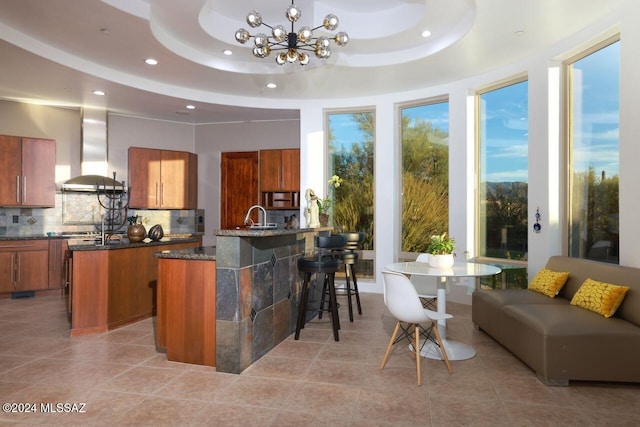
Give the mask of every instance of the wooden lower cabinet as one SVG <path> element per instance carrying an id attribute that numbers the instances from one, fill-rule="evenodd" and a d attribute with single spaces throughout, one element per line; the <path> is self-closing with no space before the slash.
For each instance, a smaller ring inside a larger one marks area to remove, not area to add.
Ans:
<path id="1" fill-rule="evenodd" d="M 65 265 L 65 255 L 68 248 L 68 241 L 61 239 L 50 239 L 49 244 L 49 289 L 64 289 L 66 282 Z"/>
<path id="2" fill-rule="evenodd" d="M 215 366 L 216 348 L 216 261 L 173 259 L 160 258 L 159 262 L 157 334 L 157 347 L 166 349 L 167 359 L 173 361 L 211 366 Z"/>
<path id="3" fill-rule="evenodd" d="M 73 250 L 69 288 L 69 301 L 72 336 L 103 332 L 155 315 L 156 306 L 158 269 L 158 260 L 153 254 L 164 250 L 200 247 L 201 241 L 170 244 L 99 250 Z"/>
<path id="4" fill-rule="evenodd" d="M 48 289 L 49 283 L 49 253 L 48 242 L 45 240 L 13 240 L 15 241 L 0 242 L 0 293 L 8 293 L 30 291 L 35 291 Z"/>

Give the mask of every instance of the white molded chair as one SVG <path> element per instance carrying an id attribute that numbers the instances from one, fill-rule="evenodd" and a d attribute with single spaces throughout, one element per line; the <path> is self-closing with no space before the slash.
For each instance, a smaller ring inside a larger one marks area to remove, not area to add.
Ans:
<path id="1" fill-rule="evenodd" d="M 405 338 L 410 342 L 415 352 L 418 385 L 421 385 L 421 367 L 420 351 L 422 347 L 419 342 L 422 335 L 425 339 L 423 345 L 429 340 L 436 343 L 439 347 L 448 370 L 452 374 L 452 369 L 437 327 L 437 320 L 450 319 L 452 315 L 442 314 L 423 308 L 417 292 L 412 283 L 405 275 L 393 272 L 383 271 L 384 287 L 384 299 L 386 307 L 397 320 L 395 328 L 390 340 L 383 360 L 380 369 L 384 368 L 393 346 Z M 424 328 L 421 323 L 429 324 L 428 328 Z M 401 328 L 403 334 L 397 336 Z M 432 331 L 435 336 L 435 341 L 431 333 Z M 407 324 L 405 328 L 402 323 Z"/>
<path id="2" fill-rule="evenodd" d="M 436 308 L 435 304 L 437 299 L 437 278 L 418 275 L 414 275 L 410 279 L 419 296 L 424 308 L 434 309 Z M 425 253 L 422 253 L 417 256 L 416 262 L 421 262 L 428 263 L 429 254 Z"/>

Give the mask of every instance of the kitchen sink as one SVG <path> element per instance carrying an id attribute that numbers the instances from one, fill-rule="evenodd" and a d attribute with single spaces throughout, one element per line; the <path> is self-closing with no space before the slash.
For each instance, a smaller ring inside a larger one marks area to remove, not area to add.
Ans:
<path id="1" fill-rule="evenodd" d="M 254 224 L 249 226 L 249 229 L 254 230 L 266 230 L 275 229 L 277 228 L 277 224 L 275 223 L 269 223 L 261 225 L 259 224 Z"/>

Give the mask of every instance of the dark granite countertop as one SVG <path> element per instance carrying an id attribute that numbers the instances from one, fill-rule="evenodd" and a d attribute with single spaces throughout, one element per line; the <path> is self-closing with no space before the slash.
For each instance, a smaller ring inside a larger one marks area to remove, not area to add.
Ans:
<path id="1" fill-rule="evenodd" d="M 0 235 L 0 242 L 5 241 L 28 240 L 41 240 L 54 239 L 77 240 L 82 240 L 76 237 L 71 237 L 81 234 L 81 231 L 77 234 L 73 233 L 71 234 L 53 233 L 50 235 L 46 234 L 24 235 Z M 166 239 L 174 239 L 197 238 L 201 237 L 205 233 L 191 233 L 187 234 L 164 235 Z M 88 235 L 85 239 L 90 239 Z M 148 238 L 146 241 L 150 241 Z"/>
<path id="2" fill-rule="evenodd" d="M 217 236 L 246 237 L 266 237 L 277 236 L 320 231 L 329 231 L 333 230 L 333 227 L 322 227 L 318 228 L 309 228 L 287 229 L 251 229 L 247 228 L 233 229 L 215 230 L 214 235 Z"/>
<path id="3" fill-rule="evenodd" d="M 0 237 L 0 242 L 5 241 L 31 240 L 36 240 L 59 239 L 63 239 L 66 237 L 60 236 L 51 236 L 51 237 L 44 235 L 31 235 L 9 236 L 3 235 L 1 236 Z"/>
<path id="4" fill-rule="evenodd" d="M 196 248 L 190 248 L 171 250 L 167 250 L 155 253 L 154 256 L 157 258 L 176 259 L 187 260 L 195 260 L 216 261 L 216 246 L 203 246 Z"/>
<path id="5" fill-rule="evenodd" d="M 131 248 L 153 246 L 194 242 L 200 242 L 200 236 L 194 236 L 192 237 L 170 237 L 164 238 L 159 241 L 152 241 L 147 238 L 141 242 L 131 243 L 126 239 L 119 241 L 115 241 L 105 245 L 99 245 L 92 241 L 75 240 L 73 239 L 69 240 L 69 250 L 74 251 L 110 250 L 124 249 Z"/>

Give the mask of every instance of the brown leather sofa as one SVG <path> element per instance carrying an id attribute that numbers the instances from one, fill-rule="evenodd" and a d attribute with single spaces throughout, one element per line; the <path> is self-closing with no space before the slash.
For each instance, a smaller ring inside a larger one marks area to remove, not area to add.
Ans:
<path id="1" fill-rule="evenodd" d="M 472 297 L 472 319 L 477 328 L 483 330 L 535 371 L 539 379 L 547 385 L 567 386 L 570 380 L 628 382 L 640 382 L 640 269 L 580 259 L 558 256 L 552 256 L 545 266 L 552 271 L 569 271 L 569 278 L 555 299 L 533 291 L 516 289 L 496 290 L 476 290 Z M 583 308 L 569 305 L 572 298 L 586 278 L 630 287 L 621 305 L 612 317 L 608 318 Z"/>

